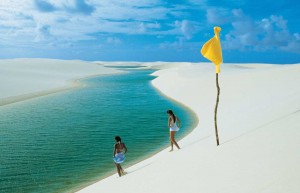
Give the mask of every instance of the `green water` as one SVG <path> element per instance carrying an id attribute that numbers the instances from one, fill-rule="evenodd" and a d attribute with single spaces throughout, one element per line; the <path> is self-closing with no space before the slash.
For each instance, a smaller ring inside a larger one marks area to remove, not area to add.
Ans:
<path id="1" fill-rule="evenodd" d="M 189 111 L 178 104 L 162 96 L 151 86 L 150 81 L 156 77 L 149 76 L 154 71 L 133 69 L 124 74 L 91 78 L 82 81 L 86 86 L 82 88 L 41 97 L 0 107 L 0 115 L 1 119 L 0 126 L 0 193 L 42 192 L 62 192 L 75 190 L 83 186 L 88 185 L 106 176 L 116 172 L 112 159 L 112 154 L 115 135 L 120 135 L 129 149 L 126 159 L 125 167 L 133 164 L 148 156 L 157 152 L 168 145 L 167 109 L 173 109 L 183 122 L 183 126 L 178 134 L 178 138 L 182 137 L 190 131 L 195 124 L 195 116 Z"/>

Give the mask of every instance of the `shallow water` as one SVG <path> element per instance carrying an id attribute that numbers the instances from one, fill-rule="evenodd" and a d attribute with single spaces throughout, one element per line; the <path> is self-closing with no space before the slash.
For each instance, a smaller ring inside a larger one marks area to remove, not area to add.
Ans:
<path id="1" fill-rule="evenodd" d="M 133 164 L 148 156 L 157 152 L 168 145 L 167 109 L 173 109 L 183 122 L 183 127 L 178 134 L 178 138 L 182 137 L 190 131 L 195 123 L 195 116 L 184 107 L 162 96 L 151 86 L 150 82 L 154 77 L 149 75 L 154 71 L 146 70 L 128 70 L 128 73 L 123 74 L 97 77 L 81 80 L 86 86 L 81 88 L 24 101 L 0 107 L 0 115 L 1 119 L 0 126 L 0 193 L 35 192 L 60 192 L 69 191 L 91 183 L 115 171 L 115 167 L 112 161 L 112 154 L 115 135 L 120 135 L 129 149 L 126 159 L 125 167 Z"/>

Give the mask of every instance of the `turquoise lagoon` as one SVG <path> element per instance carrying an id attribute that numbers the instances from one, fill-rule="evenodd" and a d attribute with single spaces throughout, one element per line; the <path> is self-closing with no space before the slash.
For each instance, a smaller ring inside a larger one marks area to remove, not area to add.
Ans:
<path id="1" fill-rule="evenodd" d="M 34 193 L 55 192 L 71 192 L 79 189 L 116 172 L 112 159 L 114 140 L 114 135 L 120 135 L 128 147 L 127 162 L 123 164 L 125 168 L 154 154 L 168 146 L 167 109 L 173 109 L 183 122 L 183 126 L 177 137 L 181 138 L 189 132 L 195 125 L 197 120 L 194 114 L 185 107 L 161 95 L 156 89 L 152 87 L 150 81 L 156 77 L 150 76 L 153 70 L 123 69 L 127 72 L 123 74 L 96 77 L 80 80 L 85 86 L 80 88 L 37 98 L 0 107 L 0 115 L 1 119 L 0 126 L 0 193 L 15 193 L 30 192 Z"/>

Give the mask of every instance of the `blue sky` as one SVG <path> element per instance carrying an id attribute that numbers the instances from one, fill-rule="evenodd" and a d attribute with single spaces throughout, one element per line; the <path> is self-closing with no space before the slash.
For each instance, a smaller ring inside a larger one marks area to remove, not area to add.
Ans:
<path id="1" fill-rule="evenodd" d="M 219 26 L 223 29 L 220 34 L 223 53 L 223 59 L 225 63 L 234 62 L 295 63 L 300 63 L 300 2 L 293 0 L 264 0 L 260 1 L 246 0 L 219 0 L 215 1 L 203 0 L 170 0 L 166 1 L 158 0 L 0 0 L 0 58 L 49 58 L 115 61 L 184 61 L 201 62 L 208 61 L 200 55 L 199 51 L 204 43 L 213 36 L 213 26 Z"/>

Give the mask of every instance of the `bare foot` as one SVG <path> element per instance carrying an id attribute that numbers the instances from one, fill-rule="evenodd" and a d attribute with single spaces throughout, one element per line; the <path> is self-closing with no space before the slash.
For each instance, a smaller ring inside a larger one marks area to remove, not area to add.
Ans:
<path id="1" fill-rule="evenodd" d="M 168 152 L 172 152 L 174 150 L 172 149 Z"/>

